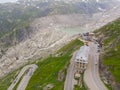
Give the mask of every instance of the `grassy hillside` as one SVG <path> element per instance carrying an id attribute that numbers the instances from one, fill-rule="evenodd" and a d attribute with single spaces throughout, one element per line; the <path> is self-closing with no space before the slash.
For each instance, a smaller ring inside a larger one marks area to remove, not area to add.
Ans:
<path id="1" fill-rule="evenodd" d="M 100 35 L 101 35 L 103 34 L 104 36 L 103 35 L 104 39 L 103 37 L 104 48 L 103 63 L 104 65 L 108 66 L 109 69 L 112 74 L 115 78 L 116 81 L 120 83 L 120 18 L 115 21 L 110 23 L 99 30 L 96 32 Z"/>
<path id="2" fill-rule="evenodd" d="M 10 85 L 12 80 L 14 80 L 18 72 L 18 71 L 18 70 L 11 73 L 2 79 L 0 79 L 0 90 L 7 90 Z"/>
<path id="3" fill-rule="evenodd" d="M 45 61 L 39 62 L 37 64 L 39 67 L 34 74 L 30 81 L 26 90 L 43 90 L 44 87 L 49 84 L 53 84 L 54 86 L 55 87 L 51 90 L 63 90 L 64 86 L 65 75 L 66 73 L 67 67 L 69 64 L 70 60 L 72 56 L 72 54 L 75 50 L 79 49 L 79 48 L 82 44 L 79 40 L 75 40 L 69 43 L 69 44 L 65 46 L 57 52 L 60 55 L 56 57 L 57 56 L 51 56 L 44 60 Z M 63 74 L 64 72 L 64 79 L 62 81 L 58 81 L 58 74 L 61 70 Z"/>
<path id="4" fill-rule="evenodd" d="M 80 48 L 81 45 L 83 45 L 83 43 L 77 39 L 70 42 L 70 43 L 66 45 L 57 52 L 56 55 L 51 56 L 44 60 L 37 63 L 37 64 L 39 67 L 36 71 L 32 77 L 28 86 L 26 90 L 42 90 L 44 86 L 45 87 L 48 84 L 53 84 L 54 86 L 55 87 L 51 90 L 63 90 L 64 86 L 65 75 L 66 73 L 67 67 L 69 64 L 73 52 Z M 15 70 L 14 72 L 8 75 L 2 79 L 0 79 L 0 90 L 7 90 L 7 89 L 10 85 L 11 81 L 15 78 L 17 74 Z M 58 73 L 61 71 L 64 75 L 64 79 L 62 81 L 58 81 Z"/>

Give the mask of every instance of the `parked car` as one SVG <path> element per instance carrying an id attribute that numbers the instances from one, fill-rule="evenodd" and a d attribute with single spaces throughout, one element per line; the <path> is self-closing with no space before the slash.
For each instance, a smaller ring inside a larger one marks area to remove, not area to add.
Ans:
<path id="1" fill-rule="evenodd" d="M 100 52 L 100 50 L 99 48 L 97 52 Z"/>

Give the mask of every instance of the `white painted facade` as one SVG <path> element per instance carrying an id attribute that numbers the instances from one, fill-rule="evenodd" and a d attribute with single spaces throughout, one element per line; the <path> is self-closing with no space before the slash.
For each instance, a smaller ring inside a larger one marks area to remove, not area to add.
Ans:
<path id="1" fill-rule="evenodd" d="M 89 55 L 89 46 L 84 45 L 86 46 L 82 46 L 78 52 L 76 57 L 75 60 L 75 69 L 77 73 L 80 73 L 84 71 L 87 67 Z"/>

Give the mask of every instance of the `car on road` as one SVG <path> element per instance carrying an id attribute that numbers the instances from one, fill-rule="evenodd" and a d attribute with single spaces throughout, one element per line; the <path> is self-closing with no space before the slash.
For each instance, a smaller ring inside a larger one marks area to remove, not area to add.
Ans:
<path id="1" fill-rule="evenodd" d="M 99 54 L 100 50 L 100 49 L 98 49 L 97 51 Z"/>
<path id="2" fill-rule="evenodd" d="M 100 44 L 98 44 L 97 47 L 100 48 L 101 48 Z"/>

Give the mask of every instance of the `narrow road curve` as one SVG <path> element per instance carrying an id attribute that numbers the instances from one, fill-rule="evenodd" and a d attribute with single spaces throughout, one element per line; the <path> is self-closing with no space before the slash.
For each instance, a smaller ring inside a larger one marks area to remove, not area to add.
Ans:
<path id="1" fill-rule="evenodd" d="M 64 90 L 73 90 L 74 88 L 74 63 L 75 57 L 77 53 L 76 51 L 75 53 L 74 53 L 69 66 L 67 72 L 66 78 L 64 86 Z"/>
<path id="2" fill-rule="evenodd" d="M 95 44 L 92 42 L 91 41 L 89 45 L 90 49 L 90 54 L 88 66 L 84 74 L 84 81 L 88 88 L 88 90 L 108 90 L 101 80 L 100 78 L 99 71 L 99 53 L 96 51 L 98 51 L 97 44 Z"/>
<path id="3" fill-rule="evenodd" d="M 27 74 L 24 76 L 19 85 L 17 89 L 18 90 L 25 90 L 26 87 L 28 83 L 34 72 L 38 67 L 37 65 L 33 64 L 29 65 L 28 65 L 23 68 L 15 79 L 9 87 L 8 90 L 13 90 L 13 89 L 19 81 L 22 76 L 23 76 L 27 69 L 28 70 L 29 70 Z"/>

